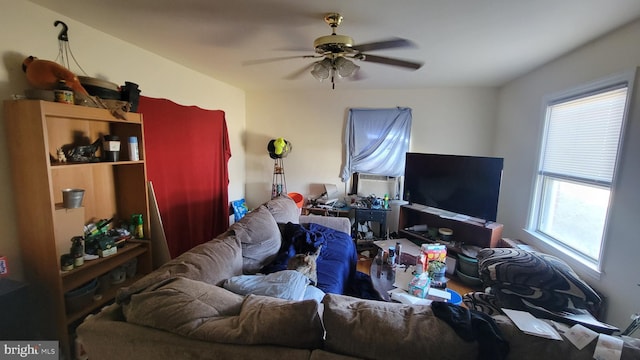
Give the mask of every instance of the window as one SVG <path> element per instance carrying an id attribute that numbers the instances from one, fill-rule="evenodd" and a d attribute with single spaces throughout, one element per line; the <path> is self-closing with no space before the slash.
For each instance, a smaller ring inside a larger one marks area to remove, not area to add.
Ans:
<path id="1" fill-rule="evenodd" d="M 546 104 L 546 116 L 534 198 L 529 228 L 537 237 L 595 269 L 599 270 L 606 231 L 607 219 L 626 114 L 628 94 L 633 77 L 627 75 L 552 98 Z"/>

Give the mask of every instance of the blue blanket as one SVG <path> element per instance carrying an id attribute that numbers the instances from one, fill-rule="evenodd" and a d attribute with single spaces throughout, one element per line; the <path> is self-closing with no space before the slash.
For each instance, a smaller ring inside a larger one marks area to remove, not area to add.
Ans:
<path id="1" fill-rule="evenodd" d="M 317 273 L 317 287 L 326 293 L 344 294 L 355 279 L 357 256 L 355 245 L 350 235 L 346 233 L 311 222 L 308 227 L 298 224 L 289 223 L 284 226 L 282 246 L 274 262 L 262 269 L 263 274 L 287 269 L 288 259 L 298 253 L 315 253 L 318 247 L 322 246 L 320 253 L 316 261 Z"/>

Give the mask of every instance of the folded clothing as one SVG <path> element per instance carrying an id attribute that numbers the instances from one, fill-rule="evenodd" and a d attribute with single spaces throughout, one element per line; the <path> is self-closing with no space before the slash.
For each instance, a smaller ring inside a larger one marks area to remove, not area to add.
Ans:
<path id="1" fill-rule="evenodd" d="M 309 284 L 308 278 L 301 273 L 294 270 L 284 270 L 269 274 L 243 275 L 231 277 L 222 284 L 224 288 L 234 293 L 241 295 L 248 295 L 250 294 L 274 297 L 289 300 L 295 300 L 299 301 L 304 299 L 306 289 Z"/>

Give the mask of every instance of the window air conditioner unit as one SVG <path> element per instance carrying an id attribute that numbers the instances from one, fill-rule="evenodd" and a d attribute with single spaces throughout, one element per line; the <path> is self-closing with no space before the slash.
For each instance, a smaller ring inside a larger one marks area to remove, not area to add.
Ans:
<path id="1" fill-rule="evenodd" d="M 357 196 L 367 197 L 373 194 L 377 197 L 382 198 L 386 193 L 390 199 L 394 199 L 397 195 L 401 194 L 399 187 L 400 183 L 401 183 L 399 177 L 395 177 L 382 175 L 368 174 L 359 173 L 357 177 Z"/>

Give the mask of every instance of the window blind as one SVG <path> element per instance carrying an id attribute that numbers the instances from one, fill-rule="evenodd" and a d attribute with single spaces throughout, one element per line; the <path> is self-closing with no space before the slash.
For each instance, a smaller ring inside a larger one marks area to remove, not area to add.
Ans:
<path id="1" fill-rule="evenodd" d="M 549 119 L 547 128 L 545 149 L 543 155 L 541 174 L 582 181 L 597 184 L 610 185 L 613 177 L 621 134 L 628 86 L 624 84 L 614 88 L 609 88 L 590 96 L 575 100 L 566 101 L 549 106 L 547 115 Z"/>

